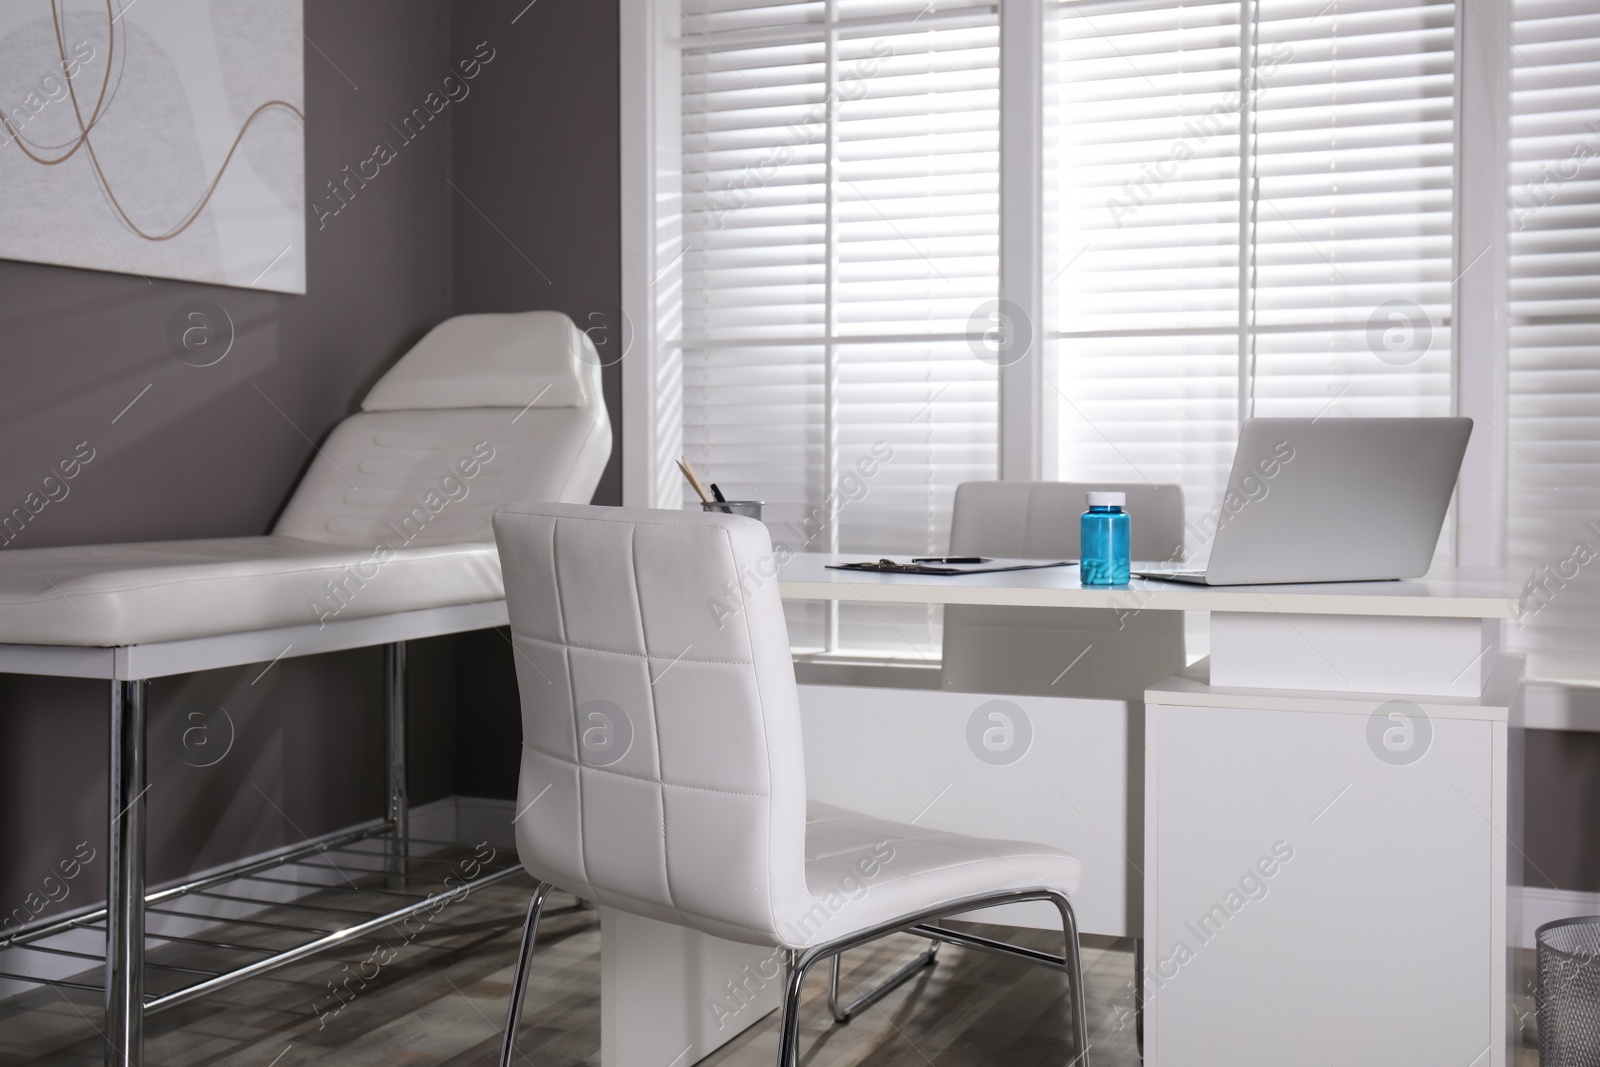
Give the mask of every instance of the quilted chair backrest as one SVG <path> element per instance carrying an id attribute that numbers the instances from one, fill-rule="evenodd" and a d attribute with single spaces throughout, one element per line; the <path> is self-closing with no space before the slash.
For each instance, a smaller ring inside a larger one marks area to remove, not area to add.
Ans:
<path id="1" fill-rule="evenodd" d="M 953 555 L 980 554 L 1001 557 L 1045 559 L 1076 559 L 1079 554 L 1080 517 L 1087 508 L 1085 494 L 1093 490 L 1125 491 L 1130 522 L 1131 558 L 1142 561 L 1181 561 L 1184 542 L 1184 507 L 1181 487 L 1174 485 L 994 481 L 961 483 L 957 488 L 953 509 L 950 550 Z"/>
<path id="2" fill-rule="evenodd" d="M 273 532 L 324 543 L 367 548 L 386 543 L 391 549 L 492 541 L 490 525 L 495 508 L 513 500 L 589 501 L 611 451 L 611 429 L 600 390 L 600 359 L 592 339 L 558 311 L 456 316 L 436 326 L 381 378 L 362 402 L 362 411 L 340 423 L 318 451 Z"/>
<path id="3" fill-rule="evenodd" d="M 1182 669 L 1187 659 L 1183 617 L 1181 612 L 1137 611 L 1125 593 L 1107 592 L 1107 608 L 1001 608 L 952 604 L 944 609 L 942 678 L 952 689 L 981 693 L 1014 693 L 1141 702 L 1146 687 Z M 1042 482 L 968 482 L 958 485 L 954 501 L 950 546 L 952 554 L 1063 560 L 1079 557 L 1080 516 L 1086 509 L 1085 493 L 1094 490 L 1123 490 L 1127 495 L 1132 559 L 1144 561 L 1181 560 L 1184 541 L 1184 504 L 1180 486 Z"/>
<path id="4" fill-rule="evenodd" d="M 503 507 L 493 519 L 506 587 L 522 710 L 523 744 L 515 829 L 522 863 L 537 877 L 598 903 L 747 943 L 773 944 L 780 917 L 797 915 L 810 900 L 804 882 L 805 780 L 797 697 L 786 627 L 773 573 L 771 541 L 761 522 L 734 516 L 544 503 Z"/>

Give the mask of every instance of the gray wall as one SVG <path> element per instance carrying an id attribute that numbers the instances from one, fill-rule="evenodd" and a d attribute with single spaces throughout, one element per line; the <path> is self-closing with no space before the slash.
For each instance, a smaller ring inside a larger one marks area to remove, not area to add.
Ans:
<path id="1" fill-rule="evenodd" d="M 1526 735 L 1525 856 L 1523 883 L 1532 886 L 1600 891 L 1600 733 L 1529 730 Z"/>
<path id="2" fill-rule="evenodd" d="M 9 548 L 264 533 L 314 455 L 310 445 L 350 412 L 373 381 L 433 324 L 458 311 L 611 306 L 618 300 L 615 8 L 569 0 L 543 0 L 513 25 L 520 3 L 345 0 L 306 3 L 307 197 L 371 150 L 481 40 L 497 49 L 467 98 L 452 105 L 322 228 L 308 215 L 308 294 L 292 296 L 0 261 L 0 498 L 8 509 L 84 440 L 96 453 L 65 499 L 47 506 Z M 362 651 L 258 667 L 157 681 L 151 688 L 150 777 L 151 877 L 160 880 L 381 814 L 381 651 Z M 100 683 L 0 675 L 0 913 L 11 911 L 80 840 L 103 854 L 106 691 Z M 511 659 L 503 639 L 492 631 L 460 648 L 455 637 L 413 644 L 412 795 L 417 802 L 459 793 L 512 797 L 519 732 Z M 165 338 L 169 316 L 196 297 L 221 304 L 236 324 L 235 346 L 220 364 L 196 369 L 173 358 Z M 104 871 L 92 865 L 61 909 L 101 896 Z M 614 463 L 596 500 L 616 503 L 619 481 Z M 600 54 L 574 60 L 572 40 L 597 43 Z M 536 276 L 506 238 L 525 250 L 550 279 Z M 617 401 L 615 368 L 607 376 L 607 401 Z"/>
<path id="3" fill-rule="evenodd" d="M 567 312 L 604 347 L 620 313 L 618 14 L 616 3 L 581 0 L 460 0 L 452 6 L 451 54 L 468 56 L 483 41 L 495 49 L 495 57 L 475 82 L 474 93 L 452 110 L 454 180 L 460 191 L 453 198 L 454 301 L 456 313 L 490 312 L 542 307 Z M 621 503 L 621 449 L 616 446 L 595 495 L 598 502 Z M 621 368 L 613 363 L 603 371 L 605 397 L 612 412 L 620 412 Z M 620 441 L 620 419 L 612 426 Z"/>
<path id="4" fill-rule="evenodd" d="M 486 40 L 497 52 L 453 117 L 455 182 L 461 189 L 454 202 L 454 298 L 457 313 L 502 311 L 536 306 L 562 310 L 590 332 L 601 351 L 620 342 L 620 258 L 617 4 L 578 0 L 463 0 L 452 8 L 452 53 L 464 56 Z M 457 639 L 460 670 L 458 718 L 460 733 L 455 782 L 462 796 L 514 797 L 520 746 L 514 673 L 504 633 L 482 632 Z M 614 453 L 595 494 L 595 503 L 621 504 L 620 366 L 612 363 L 603 370 L 605 397 L 613 415 Z"/>

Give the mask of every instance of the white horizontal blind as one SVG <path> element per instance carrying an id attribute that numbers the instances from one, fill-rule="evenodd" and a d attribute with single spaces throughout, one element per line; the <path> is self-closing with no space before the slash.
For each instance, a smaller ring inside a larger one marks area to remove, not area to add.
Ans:
<path id="1" fill-rule="evenodd" d="M 1518 0 L 1514 3 L 1511 210 L 1511 278 L 1509 380 L 1510 423 L 1508 562 L 1532 572 L 1525 620 L 1510 628 L 1510 645 L 1529 654 L 1530 676 L 1592 684 L 1600 680 L 1600 409 L 1600 107 L 1600 0 Z"/>
<path id="2" fill-rule="evenodd" d="M 1242 417 L 1261 415 L 1441 415 L 1449 413 L 1452 158 L 1453 6 L 1442 0 L 1272 0 L 1175 4 L 1153 0 L 1084 0 L 1060 5 L 1056 67 L 1055 262 L 1047 269 L 1058 347 L 1061 469 L 1063 479 L 1177 482 L 1186 490 L 1189 552 L 1203 555 Z"/>
<path id="3" fill-rule="evenodd" d="M 983 343 L 987 305 L 996 297 L 998 241 L 998 39 L 990 8 L 933 12 L 899 0 L 837 0 L 836 5 L 704 2 L 684 7 L 682 120 L 684 213 L 683 295 L 684 438 L 687 455 L 732 498 L 762 499 L 774 539 L 795 548 L 871 554 L 943 551 L 954 488 L 961 480 L 996 476 L 997 371 Z M 795 645 L 927 656 L 938 644 L 937 611 L 842 605 L 835 625 L 824 609 L 793 604 L 789 614 Z"/>
<path id="4" fill-rule="evenodd" d="M 1055 304 L 1061 476 L 1063 480 L 1176 482 L 1184 487 L 1191 519 L 1212 502 L 1225 478 L 1237 429 L 1239 265 L 1239 114 L 1226 104 L 1240 81 L 1240 3 L 1177 4 L 1154 0 L 1088 0 L 1060 5 L 1054 61 L 1056 157 L 1053 183 L 1057 262 L 1046 266 L 1046 298 Z"/>
<path id="5" fill-rule="evenodd" d="M 1269 0 L 1256 6 L 1255 70 L 1262 88 L 1253 96 L 1253 150 L 1247 162 L 1253 187 L 1249 332 L 1255 359 L 1255 414 L 1264 415 L 1442 416 L 1450 414 L 1453 160 L 1454 5 L 1446 0 L 1333 0 Z"/>

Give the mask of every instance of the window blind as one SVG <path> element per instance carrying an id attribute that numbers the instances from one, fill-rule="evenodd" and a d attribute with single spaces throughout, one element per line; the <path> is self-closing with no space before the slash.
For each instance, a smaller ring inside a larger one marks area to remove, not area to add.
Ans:
<path id="1" fill-rule="evenodd" d="M 831 3 L 702 2 L 683 7 L 682 61 L 683 319 L 682 333 L 684 446 L 692 461 L 731 498 L 761 499 L 775 541 L 799 550 L 876 554 L 944 551 L 954 488 L 959 481 L 996 476 L 997 367 L 985 340 L 998 270 L 998 26 L 992 8 L 928 10 L 899 0 L 835 0 Z M 791 636 L 797 646 L 927 656 L 938 646 L 938 612 L 916 607 L 790 605 Z"/>
<path id="2" fill-rule="evenodd" d="M 1149 0 L 1077 0 L 1054 8 L 1051 207 L 1055 261 L 1046 269 L 1056 350 L 1060 468 L 1063 479 L 1176 482 L 1185 488 L 1190 556 L 1204 556 L 1241 418 L 1256 415 L 1441 415 L 1449 413 L 1454 10 L 1443 0 L 1273 0 L 1178 3 Z"/>
<path id="3" fill-rule="evenodd" d="M 1517 0 L 1513 6 L 1510 349 L 1508 366 L 1509 412 L 1509 482 L 1508 563 L 1530 571 L 1525 618 L 1510 628 L 1509 646 L 1528 653 L 1531 677 L 1594 684 L 1600 680 L 1595 651 L 1600 635 L 1600 395 L 1600 162 L 1600 0 Z"/>

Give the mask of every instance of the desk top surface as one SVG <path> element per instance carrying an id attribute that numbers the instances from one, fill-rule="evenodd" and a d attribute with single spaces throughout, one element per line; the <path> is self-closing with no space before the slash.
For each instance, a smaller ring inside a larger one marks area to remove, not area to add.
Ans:
<path id="1" fill-rule="evenodd" d="M 954 576 L 891 574 L 826 569 L 827 563 L 858 561 L 869 557 L 861 553 L 828 554 L 800 553 L 778 569 L 780 595 L 788 599 L 902 603 L 1098 608 L 1113 610 L 1177 610 L 1473 618 L 1517 618 L 1526 576 L 1502 569 L 1444 568 L 1415 581 L 1349 582 L 1295 585 L 1209 586 L 1136 578 L 1126 587 L 1083 587 L 1077 566 Z"/>

